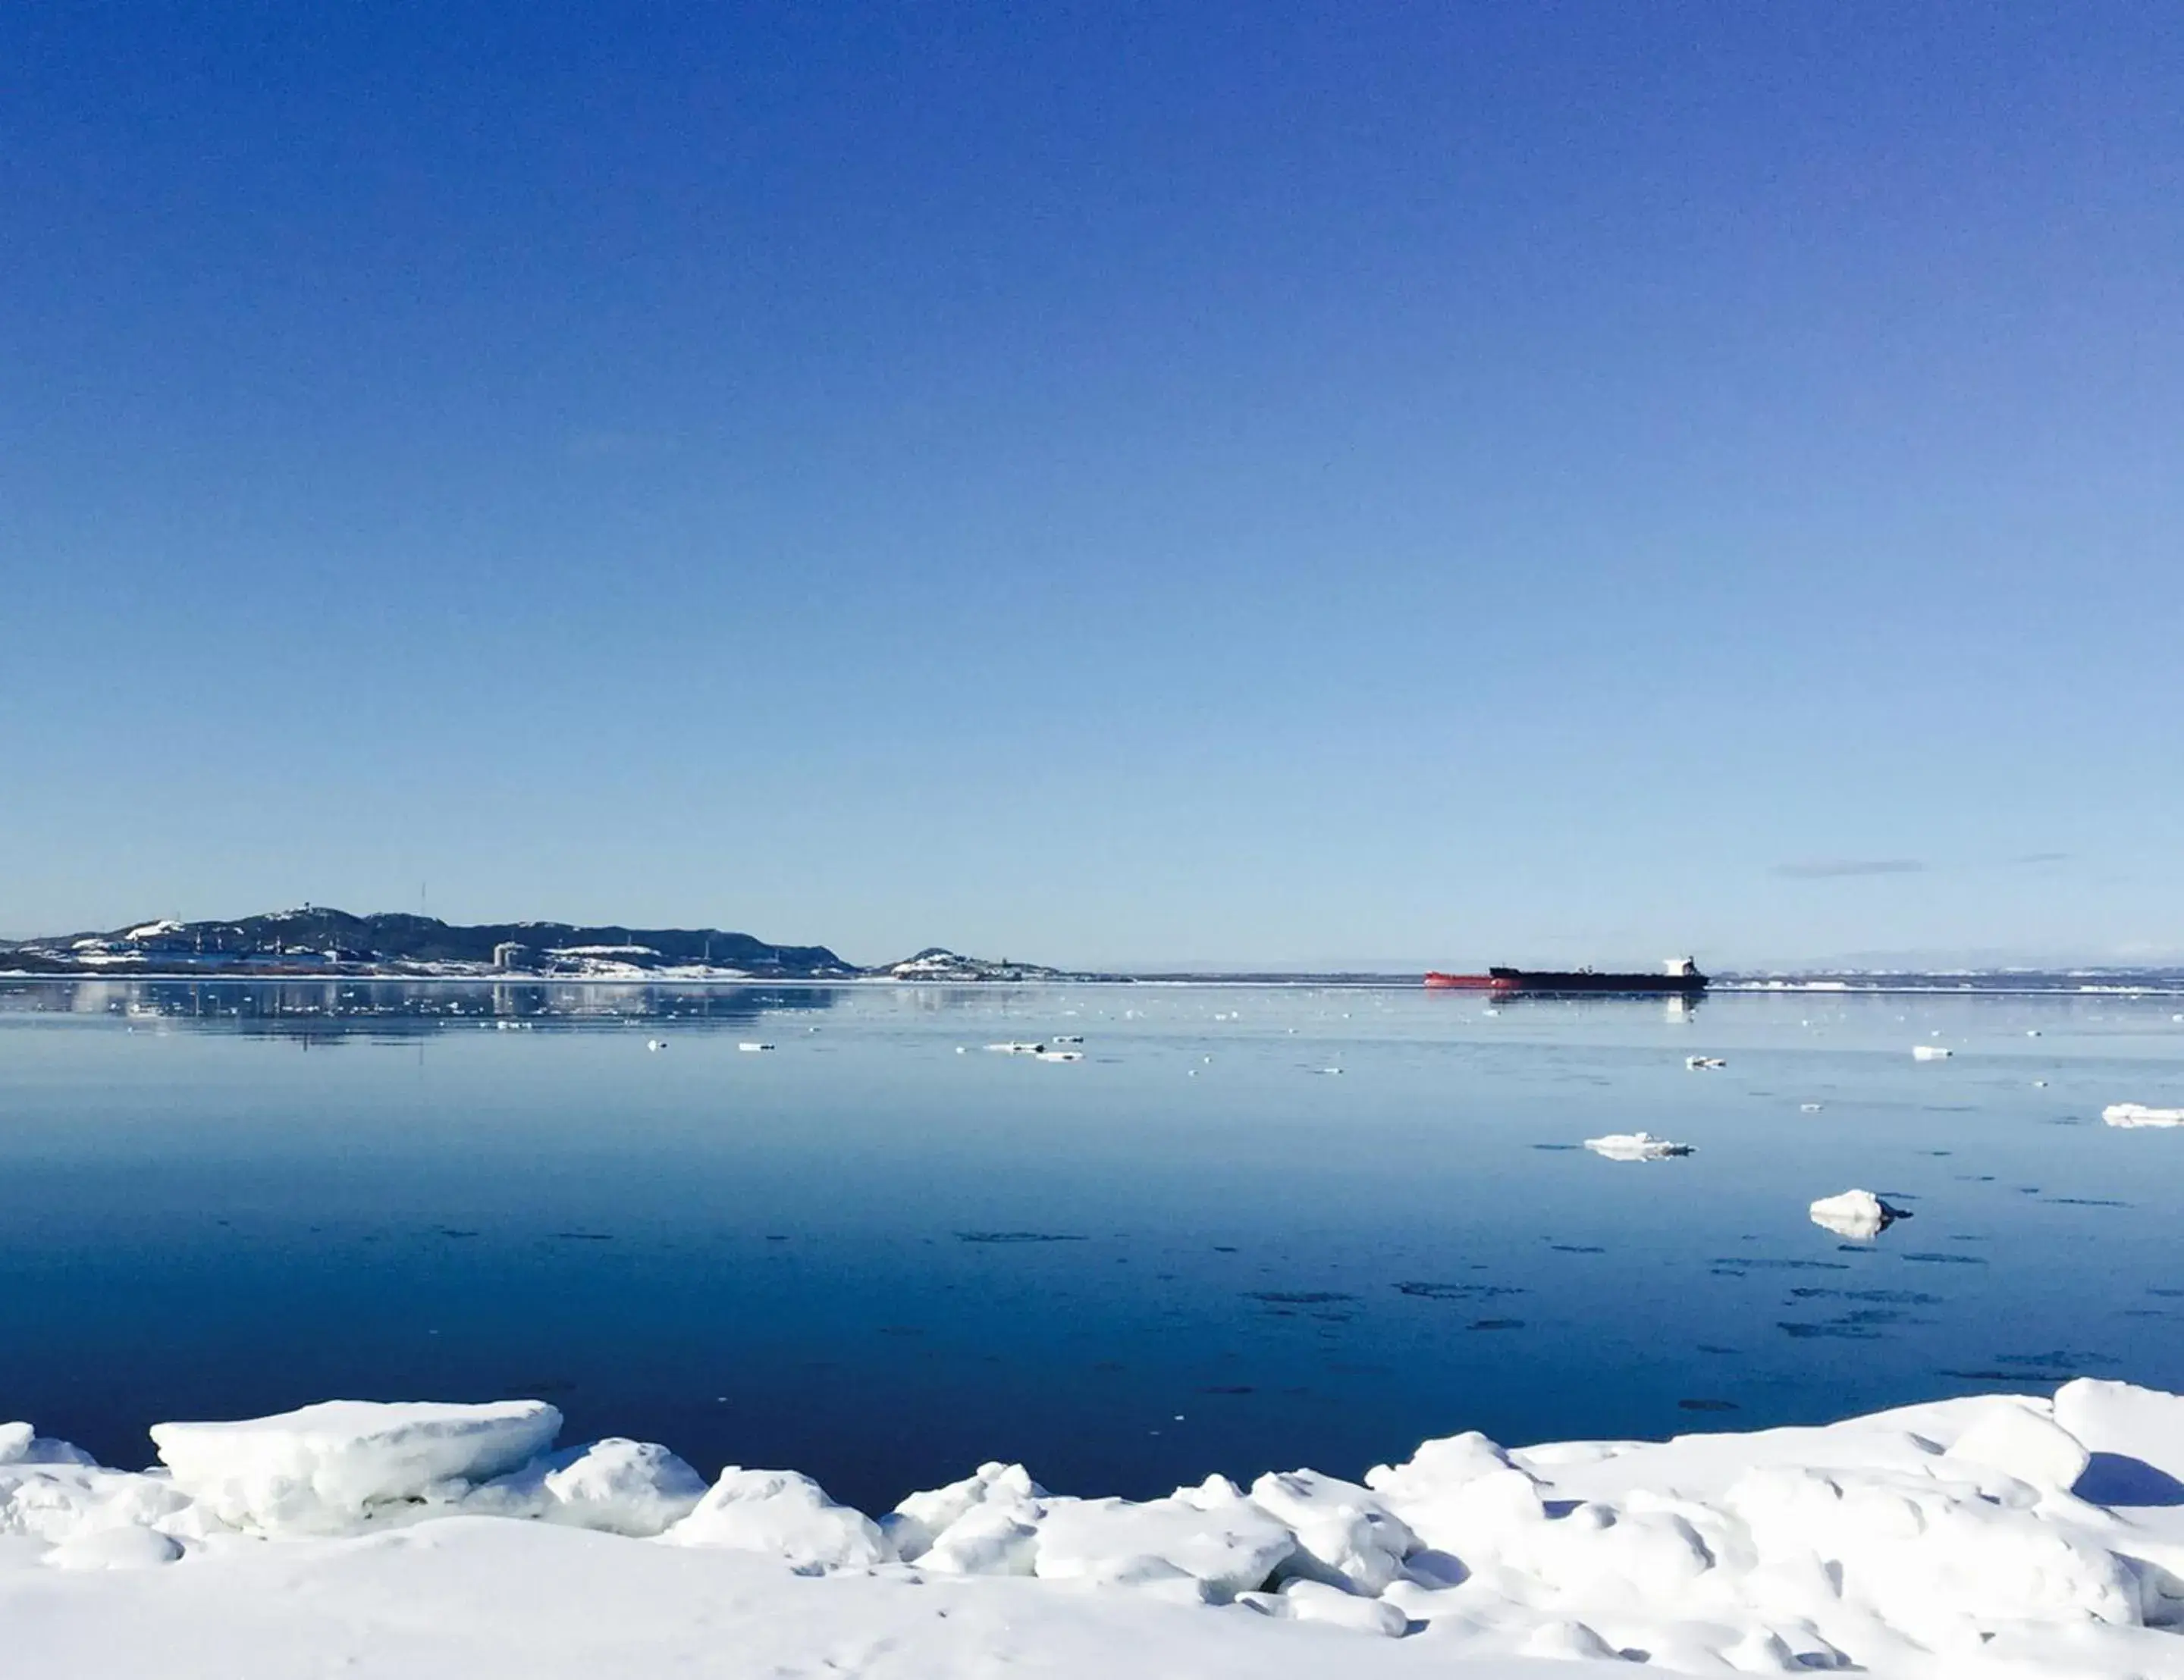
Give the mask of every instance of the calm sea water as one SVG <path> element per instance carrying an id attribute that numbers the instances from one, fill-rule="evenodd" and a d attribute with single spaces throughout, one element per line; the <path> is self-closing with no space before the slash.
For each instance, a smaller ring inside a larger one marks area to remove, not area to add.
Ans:
<path id="1" fill-rule="evenodd" d="M 2184 1389 L 2184 1132 L 2118 1132 L 2098 1120 L 2109 1102 L 2184 1103 L 2184 998 L 1716 995 L 1683 1015 L 1655 1001 L 1519 1002 L 1396 990 L 1163 987 L 735 989 L 30 983 L 0 989 L 0 1411 L 85 1444 L 109 1462 L 146 1462 L 153 1421 L 254 1415 L 324 1398 L 549 1398 L 568 1415 L 567 1440 L 615 1432 L 665 1441 L 699 1465 L 794 1466 L 869 1508 L 1001 1457 L 1070 1492 L 1159 1493 L 1185 1479 L 1307 1464 L 1351 1476 L 1431 1436 L 1475 1427 L 1505 1442 L 1750 1427 L 2096 1373 Z M 1845 1243 L 1806 1219 L 1809 1201 L 1856 1185 L 1915 1211 L 1871 1243 Z M 1618 1164 L 1576 1148 L 1585 1137 L 1641 1128 L 1697 1146 L 1685 1160 Z M 1081 1033 L 1084 1061 L 1044 1063 L 983 1045 Z M 1914 1061 L 1914 1042 L 1948 1044 L 1952 1060 Z"/>

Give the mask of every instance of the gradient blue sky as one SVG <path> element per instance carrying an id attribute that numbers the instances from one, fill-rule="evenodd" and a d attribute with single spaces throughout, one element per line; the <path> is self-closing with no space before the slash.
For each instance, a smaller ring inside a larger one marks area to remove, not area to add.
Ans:
<path id="1" fill-rule="evenodd" d="M 1866 950 L 2137 957 L 2184 951 L 2184 25 L 2173 4 L 1095 4 L 10 7 L 0 28 L 0 929 L 19 932 L 319 902 L 447 915 L 725 925 L 876 960 L 929 942 L 1070 963 L 1786 960 Z"/>

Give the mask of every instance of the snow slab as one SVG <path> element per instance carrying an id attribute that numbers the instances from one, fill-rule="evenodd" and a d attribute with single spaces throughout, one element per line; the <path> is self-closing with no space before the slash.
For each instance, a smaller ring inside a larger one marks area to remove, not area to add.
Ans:
<path id="1" fill-rule="evenodd" d="M 1984 1396 L 1912 1406 L 1823 1427 L 1505 1449 L 1476 1432 L 1436 1440 L 1356 1483 L 1304 1469 L 1262 1476 L 1246 1492 L 1220 1477 L 1148 1502 L 1050 1495 L 1021 1466 L 992 1463 L 872 1522 L 794 1472 L 729 1469 L 710 1488 L 664 1447 L 617 1439 L 547 1455 L 550 1408 L 332 1405 L 242 1425 L 161 1427 L 174 1477 L 84 1465 L 21 1427 L 1 1432 L 0 1661 L 9 1680 L 272 1680 L 337 1671 L 366 1680 L 544 1680 L 672 1672 L 729 1680 L 825 1674 L 890 1680 L 1011 1672 L 1064 1680 L 1136 1673 L 1262 1680 L 1451 1674 L 1478 1680 L 1553 1675 L 1546 1661 L 1622 1661 L 1692 1675 L 1858 1668 L 1886 1680 L 1997 1680 L 2069 1676 L 2184 1679 L 2184 1397 L 2085 1379 L 2045 1397 Z M 304 1480 L 312 1522 L 348 1511 L 343 1533 L 302 1533 L 265 1514 Z M 503 1464 L 521 1427 L 538 1443 L 526 1462 Z"/>
<path id="2" fill-rule="evenodd" d="M 177 1488 L 205 1506 L 222 1523 L 267 1533 L 341 1531 L 379 1508 L 459 1495 L 471 1483 L 513 1470 L 544 1451 L 561 1427 L 560 1413 L 543 1401 L 521 1400 L 478 1405 L 332 1400 L 267 1418 L 228 1422 L 172 1422 L 153 1426 L 150 1435 Z"/>
<path id="3" fill-rule="evenodd" d="M 2053 1415 L 2057 1423 L 2075 1436 L 2093 1456 L 2092 1471 L 2106 1481 L 2124 1474 L 2134 1485 L 2109 1496 L 2119 1503 L 2184 1505 L 2184 1398 L 2117 1382 L 2083 1378 L 2065 1384 L 2056 1394 Z"/>

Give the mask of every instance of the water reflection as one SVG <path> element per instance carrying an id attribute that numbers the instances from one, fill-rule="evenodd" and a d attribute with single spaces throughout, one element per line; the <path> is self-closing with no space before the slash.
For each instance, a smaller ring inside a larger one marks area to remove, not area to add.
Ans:
<path id="1" fill-rule="evenodd" d="M 2184 1282 L 2173 1210 L 2184 1196 L 2184 1133 L 2101 1126 L 2103 1106 L 2184 1089 L 2184 1022 L 2174 998 L 1716 994 L 1696 1026 L 1656 999 L 1524 999 L 1502 1015 L 1417 987 L 790 985 L 768 982 L 121 979 L 0 982 L 0 1277 L 8 1287 L 0 1405 L 131 1463 L 155 1418 L 253 1415 L 326 1397 L 554 1398 L 575 1439 L 618 1432 L 666 1441 L 696 1461 L 794 1464 L 867 1506 L 1003 1455 L 1063 1486 L 1149 1494 L 1199 1477 L 1311 1462 L 1351 1476 L 1431 1435 L 1475 1427 L 1505 1440 L 1667 1434 L 1714 1412 L 1755 1427 L 2092 1373 L 2184 1386 Z M 1873 1241 L 1847 1239 L 1808 1213 L 1852 1186 L 1917 1217 Z M 1643 1132 L 1696 1152 L 1652 1168 L 1601 1160 L 1584 1140 Z M 984 1054 L 984 1044 L 1083 1039 L 1081 1062 Z"/>
<path id="2" fill-rule="evenodd" d="M 746 1025 L 770 1014 L 817 1015 L 835 1006 L 838 989 L 822 987 L 730 986 L 615 982 L 508 981 L 488 984 L 343 979 L 276 981 L 124 980 L 103 979 L 0 982 L 0 1012 L 125 1017 L 133 1023 L 171 1021 L 254 1036 L 337 1042 L 345 1037 L 404 1038 L 454 1029 L 561 1029 L 610 1026 L 634 1021 L 669 1021 L 694 1026 Z"/>

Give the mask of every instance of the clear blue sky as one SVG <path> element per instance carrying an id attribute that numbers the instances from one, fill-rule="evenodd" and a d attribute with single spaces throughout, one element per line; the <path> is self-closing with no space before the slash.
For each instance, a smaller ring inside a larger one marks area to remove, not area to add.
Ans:
<path id="1" fill-rule="evenodd" d="M 0 930 L 21 932 L 317 902 L 445 915 L 721 924 L 875 960 L 929 942 L 1064 962 L 1780 959 L 1880 950 L 2128 955 L 2184 948 L 2184 32 L 2173 4 L 1089 4 L 14 6 L 0 24 Z"/>

